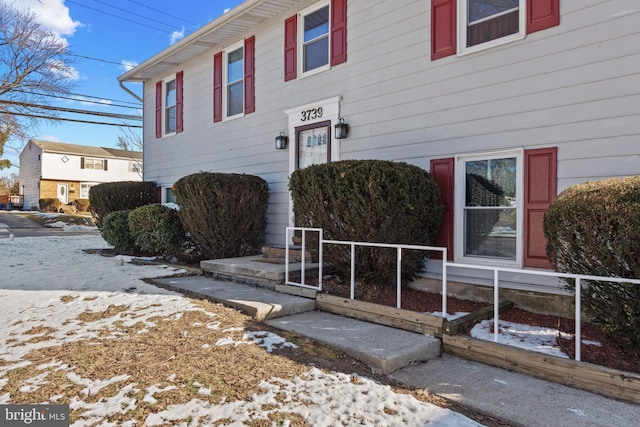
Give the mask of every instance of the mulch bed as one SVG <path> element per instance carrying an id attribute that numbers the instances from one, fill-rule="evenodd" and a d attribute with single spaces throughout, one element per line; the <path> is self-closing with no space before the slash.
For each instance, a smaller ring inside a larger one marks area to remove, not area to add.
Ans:
<path id="1" fill-rule="evenodd" d="M 582 340 L 598 341 L 602 346 L 588 345 L 581 345 L 581 361 L 629 372 L 640 373 L 640 352 L 628 351 L 620 341 L 606 335 L 599 326 L 582 321 L 581 326 L 581 334 Z M 553 315 L 543 315 L 517 308 L 513 308 L 500 313 L 500 320 L 534 326 L 555 328 L 562 332 L 569 334 L 575 334 L 575 320 Z M 404 287 L 402 291 L 401 308 L 419 312 L 428 313 L 441 311 L 442 298 L 440 294 L 436 294 Z M 355 299 L 395 307 L 396 303 L 396 296 L 395 289 L 356 286 Z M 485 303 L 455 298 L 450 296 L 447 300 L 447 310 L 450 315 L 458 312 L 473 312 L 490 305 Z M 323 292 L 331 295 L 348 298 L 350 294 L 349 283 L 335 280 L 323 281 Z M 556 340 L 558 346 L 569 358 L 574 359 L 575 343 L 575 338 L 566 339 L 558 336 Z M 470 335 L 470 330 L 466 330 L 466 335 Z"/>

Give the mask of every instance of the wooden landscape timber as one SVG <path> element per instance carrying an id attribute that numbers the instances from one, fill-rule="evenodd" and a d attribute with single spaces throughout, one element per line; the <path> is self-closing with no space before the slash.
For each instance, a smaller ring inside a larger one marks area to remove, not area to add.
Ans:
<path id="1" fill-rule="evenodd" d="M 617 399 L 640 404 L 640 375 L 584 362 L 561 358 L 479 339 L 458 335 L 469 323 L 493 317 L 493 306 L 487 307 L 456 320 L 449 322 L 439 317 L 397 308 L 318 293 L 316 297 L 316 306 L 320 310 L 420 333 L 432 334 L 442 340 L 443 351 L 470 360 L 529 375 Z M 511 302 L 504 302 L 499 305 L 501 311 L 509 307 Z"/>
<path id="2" fill-rule="evenodd" d="M 320 310 L 394 327 L 414 332 L 425 334 L 430 334 L 437 337 L 442 335 L 444 322 L 444 318 L 392 307 L 324 294 L 318 294 L 316 298 L 316 306 Z"/>
<path id="3" fill-rule="evenodd" d="M 493 304 L 486 307 L 468 314 L 457 319 L 444 322 L 444 332 L 450 335 L 454 335 L 458 334 L 472 326 L 479 321 L 493 318 L 494 312 Z M 499 313 L 504 311 L 513 307 L 513 303 L 509 301 L 504 301 L 499 304 Z"/>
<path id="4" fill-rule="evenodd" d="M 505 369 L 529 375 L 614 398 L 640 404 L 640 375 L 573 360 L 561 358 L 492 342 L 461 336 L 445 335 L 442 338 L 443 351 L 468 359 Z"/>

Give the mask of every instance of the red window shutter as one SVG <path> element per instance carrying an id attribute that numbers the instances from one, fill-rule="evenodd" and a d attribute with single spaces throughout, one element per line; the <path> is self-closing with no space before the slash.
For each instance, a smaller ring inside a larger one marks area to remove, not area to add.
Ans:
<path id="1" fill-rule="evenodd" d="M 156 189 L 155 200 L 156 198 L 156 203 L 162 203 L 162 188 L 161 186 L 157 186 Z"/>
<path id="2" fill-rule="evenodd" d="M 80 159 L 80 167 L 81 169 L 85 169 L 85 159 L 86 158 L 82 157 Z"/>
<path id="3" fill-rule="evenodd" d="M 255 37 L 252 37 L 245 40 L 244 47 L 244 113 L 247 114 L 255 112 Z"/>
<path id="4" fill-rule="evenodd" d="M 156 138 L 162 137 L 162 101 L 163 87 L 163 83 L 164 82 L 160 81 L 156 83 L 156 96 L 155 119 L 155 130 Z"/>
<path id="5" fill-rule="evenodd" d="M 297 15 L 295 15 L 285 20 L 285 25 L 284 32 L 285 30 L 284 45 L 284 81 L 294 80 L 297 76 Z"/>
<path id="6" fill-rule="evenodd" d="M 456 54 L 457 49 L 456 26 L 456 4 L 457 0 L 432 0 L 431 5 L 431 48 L 432 46 L 431 59 L 434 60 Z"/>
<path id="7" fill-rule="evenodd" d="M 454 166 L 455 162 L 454 158 L 445 158 L 443 159 L 436 159 L 432 160 L 430 166 L 431 174 L 439 188 L 441 195 L 441 199 L 445 207 L 442 217 L 441 225 L 435 241 L 435 246 L 442 246 L 446 247 L 448 251 L 447 258 L 453 261 L 453 247 L 454 241 L 453 237 L 454 219 Z"/>
<path id="8" fill-rule="evenodd" d="M 557 147 L 541 149 L 526 150 L 524 154 L 524 266 L 535 268 L 550 268 L 550 262 L 546 254 L 546 241 L 543 231 L 543 218 L 549 206 L 555 199 L 557 191 Z"/>
<path id="9" fill-rule="evenodd" d="M 559 4 L 559 0 L 527 0 L 527 33 L 531 33 L 559 25 L 560 17 Z"/>
<path id="10" fill-rule="evenodd" d="M 181 71 L 176 74 L 176 133 L 183 132 L 183 71 Z"/>
<path id="11" fill-rule="evenodd" d="M 222 92 L 223 88 L 222 75 L 222 51 L 214 55 L 213 89 L 213 108 L 214 122 L 218 122 L 222 121 Z"/>
<path id="12" fill-rule="evenodd" d="M 331 66 L 337 65 L 346 62 L 347 58 L 347 39 L 346 35 L 347 29 L 347 0 L 332 0 L 331 7 L 331 58 Z"/>

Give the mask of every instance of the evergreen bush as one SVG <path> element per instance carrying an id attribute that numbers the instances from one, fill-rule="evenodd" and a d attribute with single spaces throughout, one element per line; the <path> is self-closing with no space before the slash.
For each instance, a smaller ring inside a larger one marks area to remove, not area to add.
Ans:
<path id="1" fill-rule="evenodd" d="M 103 222 L 102 236 L 107 243 L 113 246 L 115 251 L 121 254 L 130 254 L 139 251 L 134 239 L 130 232 L 129 223 L 129 215 L 132 210 L 122 210 L 109 213 L 104 217 Z"/>
<path id="2" fill-rule="evenodd" d="M 156 201 L 156 182 L 123 181 L 98 184 L 90 189 L 89 196 L 90 208 L 97 227 L 102 231 L 102 219 L 109 213 L 122 210 L 131 210 L 141 206 L 151 204 Z"/>
<path id="3" fill-rule="evenodd" d="M 130 233 L 135 242 L 135 245 L 142 251 L 148 253 L 167 255 L 171 255 L 181 252 L 185 241 L 185 232 L 179 217 L 178 212 L 174 209 L 158 204 L 152 204 L 139 207 L 130 212 L 128 219 Z"/>
<path id="4" fill-rule="evenodd" d="M 612 276 L 626 278 L 640 278 L 640 176 L 589 182 L 573 186 L 561 193 L 550 207 L 544 219 L 544 232 L 547 239 L 547 252 L 557 271 L 600 276 Z M 621 338 L 631 347 L 640 350 L 640 285 L 622 284 L 607 282 L 583 281 L 582 305 L 585 312 L 608 333 Z M 567 287 L 575 292 L 574 280 L 566 280 Z"/>
<path id="5" fill-rule="evenodd" d="M 62 205 L 61 201 L 57 198 L 44 198 L 39 200 L 39 210 L 42 212 L 58 213 L 60 210 Z"/>
<path id="6" fill-rule="evenodd" d="M 267 182 L 260 177 L 244 174 L 201 172 L 181 178 L 174 185 L 175 201 L 180 207 L 180 215 L 184 228 L 198 246 L 203 257 L 215 259 L 250 255 L 260 252 L 266 233 L 266 215 L 268 204 L 269 191 Z"/>
<path id="7" fill-rule="evenodd" d="M 349 160 L 332 163 L 315 165 L 294 172 L 289 183 L 293 200 L 296 226 L 324 228 L 324 239 L 400 244 L 432 245 L 440 225 L 443 208 L 438 187 L 430 174 L 419 167 L 403 163 L 375 160 Z M 356 278 L 366 284 L 396 285 L 396 249 L 358 246 L 356 252 Z M 324 258 L 344 277 L 350 277 L 350 247 L 343 245 L 325 245 L 323 249 Z M 402 263 L 402 282 L 406 283 L 415 278 L 424 268 L 424 261 L 428 254 L 424 251 L 403 250 Z"/>

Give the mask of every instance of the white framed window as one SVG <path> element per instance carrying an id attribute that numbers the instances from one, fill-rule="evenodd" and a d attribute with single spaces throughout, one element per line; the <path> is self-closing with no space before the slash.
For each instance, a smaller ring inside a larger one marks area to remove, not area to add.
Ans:
<path id="1" fill-rule="evenodd" d="M 458 0 L 458 54 L 462 55 L 524 38 L 526 26 L 525 18 L 526 14 L 526 0 Z"/>
<path id="2" fill-rule="evenodd" d="M 142 166 L 141 162 L 134 161 L 130 161 L 128 165 L 128 172 L 133 173 L 142 173 Z"/>
<path id="3" fill-rule="evenodd" d="M 472 263 L 490 263 L 516 267 L 520 267 L 522 263 L 523 219 L 523 171 L 521 150 L 460 156 L 456 157 L 456 169 L 455 186 L 461 190 L 456 192 L 454 237 L 455 256 L 456 260 Z"/>
<path id="4" fill-rule="evenodd" d="M 89 199 L 89 194 L 90 190 L 93 186 L 98 185 L 98 183 L 80 183 L 80 198 L 83 199 Z"/>
<path id="5" fill-rule="evenodd" d="M 91 158 L 81 157 L 81 169 L 105 170 L 107 170 L 107 159 L 103 159 Z"/>
<path id="6" fill-rule="evenodd" d="M 174 75 L 163 81 L 163 94 L 164 92 L 163 101 L 163 135 L 176 134 L 177 92 L 176 79 Z"/>
<path id="7" fill-rule="evenodd" d="M 300 19 L 298 27 L 298 41 L 299 75 L 304 76 L 314 74 L 326 70 L 330 68 L 330 5 L 328 1 L 324 1 L 302 11 L 299 15 Z"/>
<path id="8" fill-rule="evenodd" d="M 229 47 L 223 51 L 223 77 L 224 85 L 223 96 L 224 114 L 225 118 L 243 117 L 244 113 L 244 42 L 240 42 Z"/>

